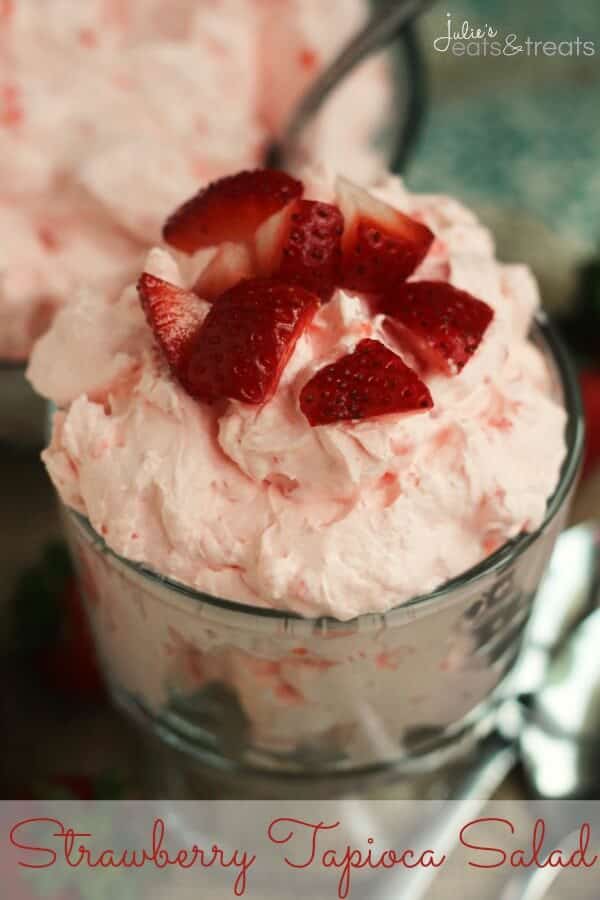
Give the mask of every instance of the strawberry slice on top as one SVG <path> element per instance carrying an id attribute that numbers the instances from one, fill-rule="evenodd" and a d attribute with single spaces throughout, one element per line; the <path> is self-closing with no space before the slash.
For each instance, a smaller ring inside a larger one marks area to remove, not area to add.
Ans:
<path id="1" fill-rule="evenodd" d="M 163 228 L 163 237 L 166 243 L 187 254 L 192 254 L 200 249 L 216 245 L 225 241 L 241 243 L 250 241 L 261 224 L 303 193 L 303 184 L 282 171 L 270 170 L 252 170 L 225 177 L 210 184 L 177 209 L 168 219 Z"/>
<path id="2" fill-rule="evenodd" d="M 327 203 L 299 199 L 265 223 L 257 235 L 256 250 L 261 275 L 275 275 L 289 283 L 296 283 L 315 293 L 325 302 L 331 298 L 339 280 L 341 256 L 341 239 L 343 232 L 343 216 L 336 206 Z"/>
<path id="3" fill-rule="evenodd" d="M 338 177 L 336 184 L 337 199 L 345 222 L 342 250 L 341 286 L 356 292 L 377 293 L 391 290 L 410 276 L 426 256 L 434 240 L 434 236 L 430 229 L 385 203 L 343 177 Z"/>
<path id="4" fill-rule="evenodd" d="M 197 338 L 205 315 L 206 306 L 194 293 L 187 291 L 148 273 L 143 273 L 139 279 L 137 287 L 140 300 L 148 322 L 163 353 L 174 375 L 180 380 L 185 372 L 186 362 Z"/>
<path id="5" fill-rule="evenodd" d="M 215 255 L 198 277 L 194 286 L 194 292 L 203 299 L 211 302 L 227 290 L 242 280 L 255 275 L 253 260 L 250 250 L 247 245 L 225 242 L 218 249 Z"/>
<path id="6" fill-rule="evenodd" d="M 370 339 L 363 339 L 352 352 L 318 371 L 302 390 L 300 396 L 300 408 L 312 426 L 329 424 L 340 421 L 359 420 L 395 413 L 400 414 L 423 412 L 432 408 L 433 403 L 429 390 L 416 373 L 381 342 Z"/>
<path id="7" fill-rule="evenodd" d="M 494 316 L 494 312 L 486 303 L 447 283 L 431 281 L 404 283 L 381 300 L 380 310 L 389 317 L 396 331 L 425 365 L 450 375 L 459 373 L 477 350 L 488 327 Z"/>
<path id="8" fill-rule="evenodd" d="M 191 395 L 209 404 L 223 398 L 234 399 L 253 404 L 262 404 L 272 396 L 299 337 L 307 326 L 319 305 L 318 297 L 297 285 L 290 285 L 275 279 L 249 279 L 239 283 L 224 294 L 213 304 L 203 324 L 188 362 L 183 384 Z"/>

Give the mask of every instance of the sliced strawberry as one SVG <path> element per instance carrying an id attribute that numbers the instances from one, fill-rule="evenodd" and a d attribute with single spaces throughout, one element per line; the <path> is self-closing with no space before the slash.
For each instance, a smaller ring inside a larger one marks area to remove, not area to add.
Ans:
<path id="1" fill-rule="evenodd" d="M 434 240 L 434 235 L 426 226 L 417 222 L 340 176 L 337 181 L 337 197 L 346 224 L 342 241 L 342 263 L 341 286 L 350 290 L 368 293 L 378 293 L 392 289 L 409 277 L 426 256 Z"/>
<path id="2" fill-rule="evenodd" d="M 185 378 L 185 384 L 189 392 L 198 399 L 210 403 L 220 398 L 229 398 L 255 404 L 263 403 L 274 393 L 284 368 L 299 337 L 319 305 L 319 300 L 315 295 L 296 285 L 288 285 L 275 279 L 251 279 L 242 282 L 224 294 L 211 308 L 202 328 L 190 359 Z"/>
<path id="3" fill-rule="evenodd" d="M 395 327 L 414 352 L 427 365 L 450 374 L 459 373 L 477 349 L 494 315 L 493 311 L 486 303 L 447 283 L 430 281 L 404 283 L 381 301 L 380 309 L 392 319 Z"/>
<path id="4" fill-rule="evenodd" d="M 74 579 L 69 579 L 59 600 L 63 617 L 61 632 L 57 642 L 46 647 L 39 655 L 37 666 L 43 674 L 47 684 L 66 695 L 90 702 L 99 702 L 105 699 L 106 693 L 96 654 L 94 643 L 78 584 Z"/>
<path id="5" fill-rule="evenodd" d="M 203 299 L 212 301 L 239 282 L 246 278 L 252 277 L 255 273 L 251 253 L 246 245 L 227 242 L 221 245 L 216 254 L 198 278 L 194 287 L 194 292 Z"/>
<path id="6" fill-rule="evenodd" d="M 354 351 L 320 370 L 303 388 L 300 397 L 300 407 L 312 426 L 321 425 L 347 420 L 359 420 L 394 413 L 400 414 L 432 409 L 433 403 L 429 390 L 414 371 L 409 368 L 399 357 L 378 341 L 366 338 L 358 344 Z"/>
<path id="7" fill-rule="evenodd" d="M 85 775 L 55 774 L 49 780 L 47 786 L 47 795 L 52 796 L 58 792 L 60 799 L 92 801 L 96 795 L 92 778 Z"/>
<path id="8" fill-rule="evenodd" d="M 199 332 L 204 316 L 205 307 L 201 300 L 194 294 L 147 273 L 143 273 L 138 282 L 138 293 L 148 322 L 173 373 L 180 379 L 185 369 L 190 350 Z"/>
<path id="9" fill-rule="evenodd" d="M 274 275 L 289 283 L 296 283 L 317 294 L 324 302 L 330 299 L 339 279 L 341 255 L 341 239 L 343 232 L 343 218 L 338 208 L 330 204 L 314 201 L 298 200 L 262 225 L 256 244 L 261 274 Z"/>
<path id="10" fill-rule="evenodd" d="M 299 200 L 295 200 L 284 207 L 277 213 L 267 219 L 257 230 L 253 245 L 253 251 L 257 267 L 258 275 L 262 277 L 272 277 L 280 265 L 284 247 L 291 229 L 291 216 L 297 208 Z"/>
<path id="11" fill-rule="evenodd" d="M 302 194 L 303 186 L 301 182 L 282 172 L 271 170 L 242 171 L 214 182 L 195 195 L 171 215 L 163 229 L 164 240 L 173 247 L 186 253 L 191 254 L 202 248 L 216 245 L 226 241 L 240 243 L 250 241 L 258 228 L 265 220 Z"/>

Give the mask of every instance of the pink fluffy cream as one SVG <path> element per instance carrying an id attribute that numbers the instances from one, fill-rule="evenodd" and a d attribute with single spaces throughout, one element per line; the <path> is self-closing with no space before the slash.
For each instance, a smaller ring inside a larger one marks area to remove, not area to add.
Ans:
<path id="1" fill-rule="evenodd" d="M 398 179 L 386 178 L 373 187 L 373 193 L 429 226 L 437 239 L 413 279 L 442 279 L 488 302 L 495 315 L 477 352 L 459 375 L 424 374 L 435 404 L 427 413 L 311 428 L 298 407 L 298 395 L 315 371 L 350 351 L 364 337 L 374 337 L 414 366 L 381 315 L 373 317 L 361 296 L 339 290 L 320 310 L 297 344 L 274 397 L 260 408 L 233 401 L 213 408 L 194 401 L 174 380 L 160 356 L 132 285 L 110 304 L 102 291 L 90 290 L 61 312 L 32 355 L 28 374 L 35 388 L 59 406 L 45 462 L 64 503 L 86 515 L 111 549 L 201 591 L 247 604 L 345 620 L 366 612 L 384 611 L 431 590 L 475 565 L 512 537 L 540 526 L 565 454 L 565 414 L 543 359 L 527 336 L 539 301 L 535 282 L 526 267 L 498 263 L 489 234 L 466 209 L 450 198 L 410 194 Z M 190 288 L 215 251 L 203 251 L 189 260 L 158 247 L 150 253 L 144 270 L 180 286 Z M 307 195 L 332 200 L 330 181 L 321 178 Z"/>
<path id="2" fill-rule="evenodd" d="M 280 127 L 298 94 L 365 17 L 364 0 L 330 0 L 325 14 L 320 0 L 85 0 L 3 0 L 0 9 L 0 358 L 24 359 L 36 337 L 45 330 L 56 308 L 75 295 L 80 285 L 92 285 L 113 300 L 140 268 L 146 249 L 158 240 L 162 221 L 173 208 L 205 182 L 229 171 L 258 164 L 268 133 Z M 346 160 L 349 172 L 361 178 L 378 160 L 368 141 L 385 116 L 391 88 L 382 59 L 369 62 L 345 84 L 308 137 L 321 158 L 331 159 L 338 146 L 357 148 Z"/>

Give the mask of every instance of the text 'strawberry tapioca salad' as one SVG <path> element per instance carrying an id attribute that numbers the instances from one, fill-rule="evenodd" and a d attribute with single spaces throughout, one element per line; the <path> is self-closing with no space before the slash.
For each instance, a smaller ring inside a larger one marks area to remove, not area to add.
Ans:
<path id="1" fill-rule="evenodd" d="M 116 295 L 139 271 L 146 249 L 159 239 L 160 226 L 167 213 L 200 185 L 237 167 L 258 165 L 269 136 L 282 126 L 299 94 L 366 17 L 364 0 L 330 0 L 325 15 L 321 0 L 120 0 L 20 0 L 0 5 L 0 300 L 0 359 L 25 360 L 36 337 L 45 330 L 56 308 L 71 298 L 81 285 L 95 285 L 107 296 Z M 389 109 L 393 89 L 387 63 L 380 58 L 366 63 L 337 95 L 311 131 L 310 144 L 317 156 L 328 160 L 339 145 L 355 149 L 346 155 L 349 171 L 368 172 L 380 159 L 371 140 Z"/>
<path id="2" fill-rule="evenodd" d="M 177 210 L 164 225 L 164 244 L 151 251 L 139 280 L 110 305 L 101 293 L 89 292 L 60 313 L 33 353 L 28 373 L 35 387 L 57 405 L 52 441 L 43 458 L 65 505 L 89 519 L 97 538 L 75 517 L 71 528 L 87 582 L 98 642 L 115 686 L 159 718 L 182 696 L 203 698 L 217 683 L 225 686 L 243 732 L 237 753 L 286 753 L 297 762 L 307 752 L 370 762 L 395 755 L 407 736 L 459 722 L 489 695 L 514 657 L 527 609 L 562 517 L 555 518 L 524 562 L 485 573 L 477 588 L 458 589 L 436 604 L 411 603 L 471 569 L 514 538 L 541 527 L 565 459 L 567 411 L 549 355 L 528 337 L 539 301 L 535 284 L 526 267 L 498 263 L 489 235 L 469 212 L 449 197 L 411 195 L 397 178 L 384 178 L 367 189 L 313 170 L 301 181 L 274 171 L 248 171 L 216 181 Z M 98 548 L 103 541 L 114 553 L 198 592 L 196 600 Z M 310 618 L 264 618 L 259 610 Z"/>

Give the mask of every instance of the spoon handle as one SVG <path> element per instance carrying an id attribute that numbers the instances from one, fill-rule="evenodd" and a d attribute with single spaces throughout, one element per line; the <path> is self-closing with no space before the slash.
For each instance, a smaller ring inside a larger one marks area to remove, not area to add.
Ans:
<path id="1" fill-rule="evenodd" d="M 560 867 L 535 868 L 519 872 L 505 885 L 499 900 L 540 900 L 547 896 L 557 878 L 561 873 Z M 574 831 L 557 842 L 557 846 L 567 855 L 579 848 L 580 831 Z"/>
<path id="2" fill-rule="evenodd" d="M 268 161 L 269 165 L 275 166 L 279 164 L 304 128 L 321 107 L 331 91 L 357 66 L 374 51 L 384 49 L 412 19 L 433 4 L 434 0 L 389 0 L 372 14 L 367 23 L 343 48 L 335 58 L 317 78 L 301 100 L 285 129 L 282 141 L 271 146 Z"/>
<path id="3" fill-rule="evenodd" d="M 435 848 L 438 853 L 448 856 L 455 850 L 459 843 L 460 830 L 465 823 L 478 816 L 515 766 L 519 757 L 516 744 L 506 740 L 494 733 L 482 742 L 475 765 L 441 810 L 436 825 L 419 836 L 418 845 Z M 438 876 L 438 869 L 416 867 L 398 872 L 387 878 L 380 891 L 373 891 L 370 900 L 423 900 Z"/>

